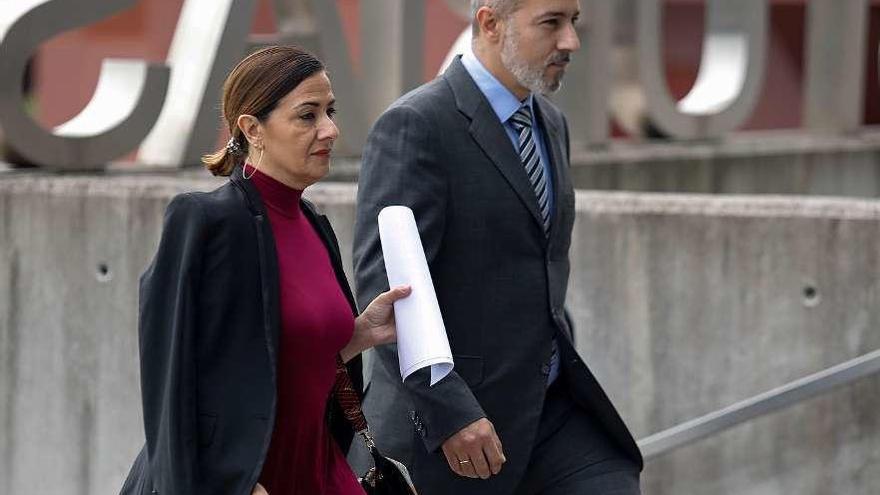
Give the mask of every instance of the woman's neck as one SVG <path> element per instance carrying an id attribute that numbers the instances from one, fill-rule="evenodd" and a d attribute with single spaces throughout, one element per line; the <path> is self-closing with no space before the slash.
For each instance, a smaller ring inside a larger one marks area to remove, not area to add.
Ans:
<path id="1" fill-rule="evenodd" d="M 258 169 L 255 170 L 250 164 L 246 164 L 244 170 L 246 176 L 249 177 L 259 192 L 262 199 L 266 206 L 288 217 L 294 217 L 301 214 L 300 201 L 302 196 L 303 190 L 292 187 L 278 179 L 263 171 Z"/>

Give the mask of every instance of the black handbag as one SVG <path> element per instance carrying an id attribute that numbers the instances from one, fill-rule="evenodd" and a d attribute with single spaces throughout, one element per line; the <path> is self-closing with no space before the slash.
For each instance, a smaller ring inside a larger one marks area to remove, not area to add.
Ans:
<path id="1" fill-rule="evenodd" d="M 374 464 L 360 480 L 361 485 L 367 495 L 418 495 L 407 469 L 403 464 L 382 454 L 377 447 L 362 410 L 361 402 L 354 388 L 347 369 L 340 356 L 337 356 L 336 381 L 334 388 L 334 394 L 346 418 L 350 423 L 357 434 L 362 437 L 372 457 Z"/>

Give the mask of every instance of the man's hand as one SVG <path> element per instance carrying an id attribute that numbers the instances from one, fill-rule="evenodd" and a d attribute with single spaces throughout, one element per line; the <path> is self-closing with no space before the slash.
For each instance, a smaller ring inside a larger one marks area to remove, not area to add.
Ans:
<path id="1" fill-rule="evenodd" d="M 487 479 L 491 476 L 498 474 L 506 461 L 500 440 L 497 435 L 491 422 L 487 418 L 482 418 L 462 429 L 443 443 L 442 448 L 450 468 L 454 472 L 462 477 Z"/>
<path id="2" fill-rule="evenodd" d="M 263 486 L 258 483 L 257 483 L 252 492 L 252 495 L 269 495 L 268 493 Z"/>

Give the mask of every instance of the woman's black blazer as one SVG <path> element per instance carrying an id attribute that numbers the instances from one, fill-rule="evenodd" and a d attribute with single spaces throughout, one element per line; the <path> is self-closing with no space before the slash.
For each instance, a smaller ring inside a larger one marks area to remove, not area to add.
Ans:
<path id="1" fill-rule="evenodd" d="M 123 487 L 122 494 L 203 495 L 249 495 L 260 474 L 271 439 L 276 409 L 276 376 L 280 323 L 278 266 L 274 239 L 264 206 L 254 186 L 242 177 L 238 167 L 227 184 L 209 193 L 185 193 L 174 198 L 166 210 L 162 235 L 155 259 L 140 280 L 139 336 L 143 409 L 146 444 L 138 456 Z M 317 213 L 312 205 L 304 201 L 304 211 L 326 245 L 338 279 L 356 315 L 356 307 L 341 265 L 338 243 L 326 217 Z M 354 434 L 333 400 L 327 410 L 332 433 L 345 452 Z M 348 363 L 356 388 L 360 391 L 362 378 L 360 358 Z"/>

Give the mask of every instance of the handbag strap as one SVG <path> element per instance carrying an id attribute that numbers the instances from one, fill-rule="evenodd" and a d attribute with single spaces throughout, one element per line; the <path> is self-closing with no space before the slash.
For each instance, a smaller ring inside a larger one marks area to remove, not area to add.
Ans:
<path id="1" fill-rule="evenodd" d="M 333 392 L 337 402 L 340 406 L 346 419 L 357 433 L 362 436 L 369 450 L 375 449 L 375 444 L 367 422 L 362 409 L 361 401 L 355 389 L 347 368 L 340 355 L 336 355 L 336 380 L 334 385 Z"/>
<path id="2" fill-rule="evenodd" d="M 372 456 L 374 465 L 364 476 L 360 482 L 362 487 L 369 493 L 380 491 L 387 494 L 389 487 L 392 493 L 398 493 L 410 495 L 418 495 L 407 469 L 403 464 L 382 455 L 376 446 L 365 417 L 363 413 L 360 399 L 355 389 L 347 368 L 340 355 L 336 355 L 336 380 L 333 391 L 337 402 L 343 410 L 343 414 L 358 434 L 362 436 L 368 450 Z M 389 480 L 385 482 L 376 490 L 378 483 L 384 479 Z"/>

